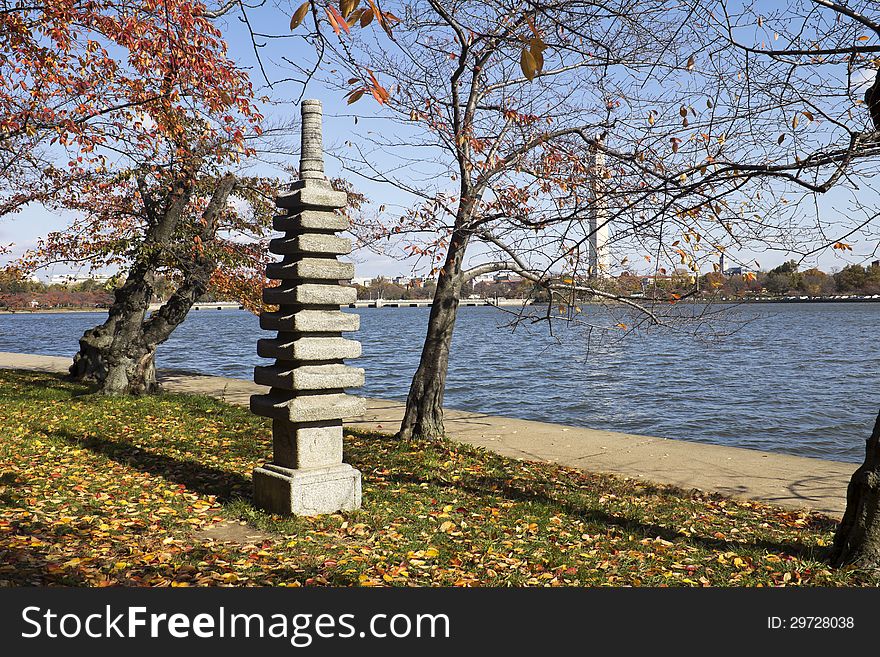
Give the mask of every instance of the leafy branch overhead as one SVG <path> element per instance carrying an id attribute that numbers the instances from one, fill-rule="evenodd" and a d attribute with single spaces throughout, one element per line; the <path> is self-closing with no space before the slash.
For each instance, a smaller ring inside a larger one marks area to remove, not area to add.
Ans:
<path id="1" fill-rule="evenodd" d="M 399 18 L 390 11 L 383 11 L 374 0 L 367 0 L 367 6 L 360 7 L 360 0 L 341 0 L 338 7 L 331 3 L 323 3 L 322 7 L 314 0 L 306 0 L 292 15 L 290 22 L 291 31 L 296 30 L 311 11 L 314 18 L 315 29 L 320 31 L 320 25 L 325 19 L 337 36 L 341 37 L 343 33 L 350 34 L 352 28 L 359 27 L 364 30 L 375 21 L 385 32 L 389 38 L 393 38 L 392 28 L 400 22 Z M 380 104 L 386 103 L 390 97 L 389 91 L 379 83 L 372 71 L 365 69 L 363 79 L 356 78 L 349 80 L 348 84 L 357 85 L 346 94 L 347 104 L 352 104 L 368 93 Z M 319 12 L 323 8 L 323 19 Z"/>

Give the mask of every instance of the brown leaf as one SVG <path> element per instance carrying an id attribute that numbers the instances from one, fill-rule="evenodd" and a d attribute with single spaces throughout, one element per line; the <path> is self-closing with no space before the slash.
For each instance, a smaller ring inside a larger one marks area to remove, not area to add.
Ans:
<path id="1" fill-rule="evenodd" d="M 311 4 L 310 0 L 306 0 L 294 13 L 291 19 L 290 24 L 290 29 L 293 30 L 297 28 L 301 23 L 304 19 L 309 9 Z"/>
<path id="2" fill-rule="evenodd" d="M 349 27 L 353 27 L 357 23 L 358 23 L 365 10 L 363 8 L 354 10 L 346 19 L 346 22 Z"/>
<path id="3" fill-rule="evenodd" d="M 359 4 L 359 0 L 340 0 L 340 12 L 343 17 L 346 18 L 356 9 L 358 4 Z"/>
<path id="4" fill-rule="evenodd" d="M 537 65 L 534 58 L 529 50 L 522 50 L 520 63 L 523 74 L 529 81 L 533 80 L 537 72 Z"/>
<path id="5" fill-rule="evenodd" d="M 542 71 L 544 63 L 543 52 L 545 48 L 543 41 L 539 38 L 533 38 L 530 43 L 530 50 L 529 52 L 534 60 L 537 72 Z"/>

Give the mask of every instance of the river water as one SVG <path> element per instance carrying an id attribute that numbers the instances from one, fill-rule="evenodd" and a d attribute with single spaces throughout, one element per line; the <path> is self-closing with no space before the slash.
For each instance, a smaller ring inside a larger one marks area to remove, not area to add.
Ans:
<path id="1" fill-rule="evenodd" d="M 770 304 L 734 306 L 726 314 L 727 336 L 709 340 L 695 338 L 691 333 L 663 329 L 631 334 L 623 339 L 603 339 L 557 321 L 551 337 L 545 323 L 509 328 L 510 314 L 491 307 L 464 307 L 460 311 L 453 344 L 445 403 L 446 407 L 535 420 L 855 462 L 861 460 L 866 439 L 880 407 L 880 338 L 880 303 Z M 196 310 L 158 351 L 158 365 L 250 380 L 254 364 L 267 364 L 256 356 L 255 340 L 273 335 L 259 329 L 257 318 L 244 311 Z M 418 364 L 429 308 L 352 309 L 363 317 L 357 336 L 365 352 L 356 364 L 366 369 L 365 396 L 405 400 L 410 377 Z M 96 313 L 0 315 L 0 350 L 67 356 L 76 352 L 78 336 L 103 319 Z"/>

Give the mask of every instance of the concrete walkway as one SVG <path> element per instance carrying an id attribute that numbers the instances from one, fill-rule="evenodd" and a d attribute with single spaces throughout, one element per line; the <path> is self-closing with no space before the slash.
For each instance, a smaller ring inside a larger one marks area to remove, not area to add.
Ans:
<path id="1" fill-rule="evenodd" d="M 852 464 L 675 440 L 581 428 L 452 410 L 446 410 L 445 423 L 449 438 L 485 448 L 509 457 L 551 462 L 595 472 L 607 472 L 690 489 L 695 488 L 745 499 L 756 500 L 791 508 L 808 508 L 839 517 L 844 510 L 846 486 L 857 465 Z M 209 395 L 233 403 L 247 406 L 250 394 L 266 390 L 250 381 L 163 370 L 158 378 L 168 391 Z M 345 421 L 348 426 L 366 430 L 397 431 L 405 407 L 402 402 L 368 399 L 366 415 Z M 0 368 L 33 370 L 57 373 L 66 371 L 71 359 L 55 357 L 0 352 Z"/>

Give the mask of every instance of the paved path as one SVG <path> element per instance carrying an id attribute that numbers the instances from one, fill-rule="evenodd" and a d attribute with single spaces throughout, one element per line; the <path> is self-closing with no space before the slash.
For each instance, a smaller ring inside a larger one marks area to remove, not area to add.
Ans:
<path id="1" fill-rule="evenodd" d="M 452 410 L 447 410 L 445 423 L 449 437 L 462 442 L 483 447 L 505 456 L 556 463 L 589 471 L 606 472 L 662 483 L 717 492 L 730 496 L 766 502 L 792 508 L 809 508 L 836 516 L 843 515 L 847 482 L 856 466 L 852 464 L 675 440 L 581 428 Z M 247 405 L 249 395 L 266 390 L 248 381 L 173 371 L 160 371 L 159 379 L 168 391 L 210 395 L 235 404 Z M 368 399 L 366 415 L 345 421 L 352 427 L 369 430 L 396 431 L 403 414 L 403 403 L 394 401 Z M 14 368 L 53 372 L 65 372 L 71 360 L 66 358 L 0 352 L 0 368 Z"/>

